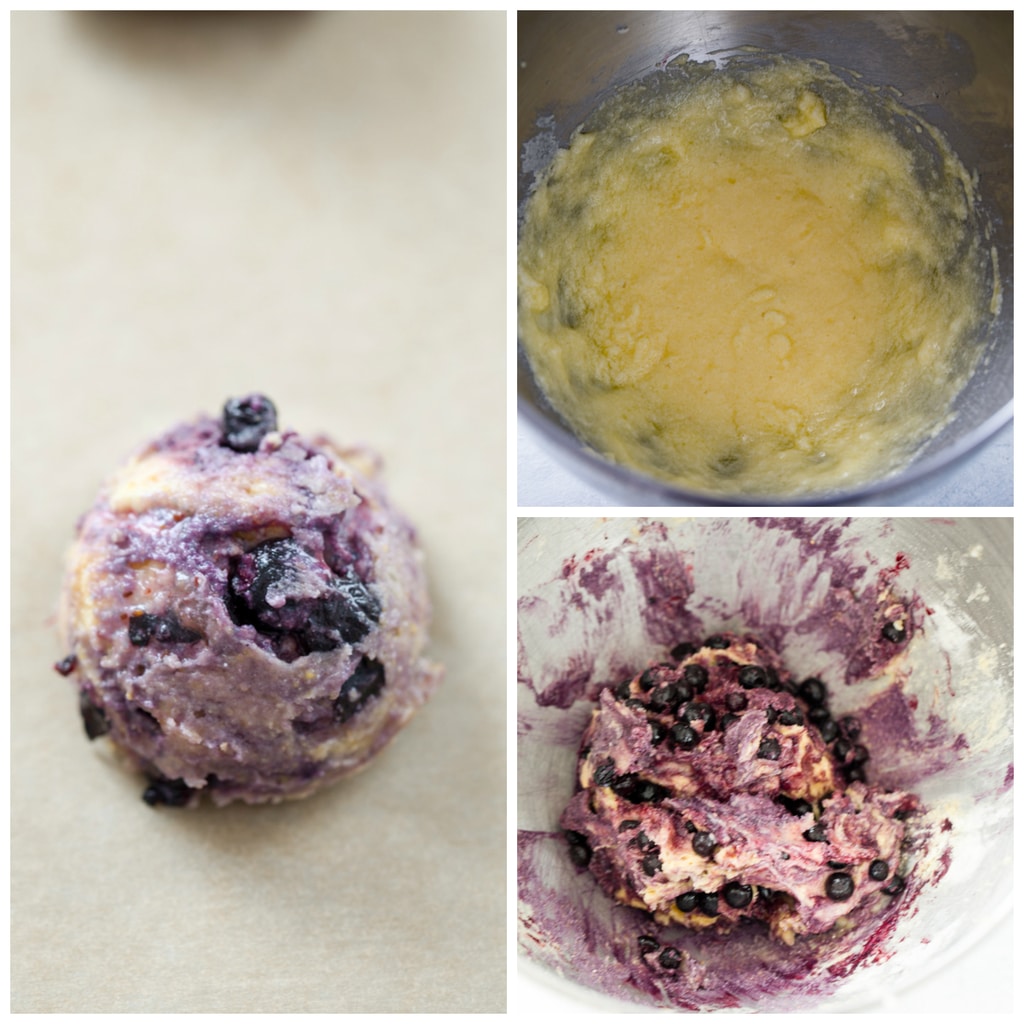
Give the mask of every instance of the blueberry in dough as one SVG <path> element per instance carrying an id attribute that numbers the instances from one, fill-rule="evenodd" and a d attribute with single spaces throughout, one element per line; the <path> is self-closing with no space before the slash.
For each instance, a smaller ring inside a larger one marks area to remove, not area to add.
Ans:
<path id="1" fill-rule="evenodd" d="M 128 630 L 129 642 L 135 646 L 147 646 L 152 640 L 164 644 L 178 643 L 193 644 L 201 639 L 201 633 L 184 626 L 172 615 L 159 615 L 141 612 L 133 615 L 128 622 Z"/>
<path id="2" fill-rule="evenodd" d="M 380 694 L 386 682 L 384 668 L 382 664 L 373 659 L 364 657 L 359 663 L 352 675 L 347 679 L 333 705 L 334 719 L 339 722 L 345 722 L 359 711 L 373 698 Z"/>
<path id="3" fill-rule="evenodd" d="M 877 859 L 871 862 L 868 871 L 869 876 L 872 880 L 879 881 L 883 881 L 888 877 L 889 871 L 889 865 L 885 860 Z"/>
<path id="4" fill-rule="evenodd" d="M 722 897 L 729 906 L 735 909 L 741 909 L 747 906 L 752 902 L 753 896 L 753 892 L 752 887 L 738 882 L 733 881 L 726 884 L 722 891 Z"/>
<path id="5" fill-rule="evenodd" d="M 836 901 L 845 901 L 853 895 L 854 889 L 854 883 L 852 877 L 846 872 L 836 872 L 828 876 L 825 887 L 825 892 L 829 899 Z"/>
<path id="6" fill-rule="evenodd" d="M 277 414 L 275 406 L 266 396 L 255 394 L 240 398 L 232 398 L 225 403 L 222 416 L 224 445 L 236 452 L 243 453 L 256 451 L 267 434 L 277 429 Z"/>
<path id="7" fill-rule="evenodd" d="M 681 953 L 676 949 L 672 947 L 665 947 L 659 955 L 659 962 L 661 966 L 669 970 L 674 970 L 678 968 L 682 961 Z"/>
<path id="8" fill-rule="evenodd" d="M 294 651 L 300 656 L 315 651 L 328 651 L 361 641 L 376 624 L 381 611 L 380 603 L 366 584 L 351 571 L 340 577 L 291 538 L 268 540 L 234 560 L 231 567 L 229 605 L 236 620 L 272 637 L 287 637 L 293 642 L 290 648 L 278 644 L 277 650 L 283 657 Z"/>

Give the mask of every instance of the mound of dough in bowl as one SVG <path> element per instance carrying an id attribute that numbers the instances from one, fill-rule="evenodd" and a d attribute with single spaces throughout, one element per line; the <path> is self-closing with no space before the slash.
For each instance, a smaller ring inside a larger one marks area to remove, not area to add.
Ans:
<path id="1" fill-rule="evenodd" d="M 150 805 L 194 806 L 205 791 L 218 806 L 236 800 L 257 803 L 300 797 L 367 765 L 433 693 L 442 670 L 426 657 L 430 608 L 423 559 L 414 528 L 388 499 L 374 455 L 277 428 L 276 409 L 264 395 L 228 400 L 219 419 L 204 417 L 173 429 L 147 444 L 108 480 L 81 521 L 69 556 L 59 615 L 62 638 L 70 653 L 56 668 L 76 683 L 88 738 L 106 737 L 149 782 L 143 796 Z"/>
<path id="2" fill-rule="evenodd" d="M 579 789 L 561 818 L 575 863 L 588 866 L 603 889 L 615 900 L 650 912 L 659 924 L 726 931 L 748 920 L 766 923 L 773 937 L 791 946 L 798 936 L 845 928 L 856 911 L 869 912 L 880 898 L 901 892 L 905 817 L 919 808 L 914 795 L 867 785 L 863 765 L 871 755 L 860 739 L 860 722 L 850 715 L 836 721 L 829 712 L 827 687 L 816 676 L 797 683 L 772 652 L 752 638 L 721 634 L 676 652 L 682 660 L 657 663 L 618 687 L 605 689 L 582 741 L 578 768 Z M 664 967 L 679 954 L 645 936 L 640 945 L 644 955 L 658 951 Z M 897 641 L 904 636 L 903 621 L 886 625 Z"/>

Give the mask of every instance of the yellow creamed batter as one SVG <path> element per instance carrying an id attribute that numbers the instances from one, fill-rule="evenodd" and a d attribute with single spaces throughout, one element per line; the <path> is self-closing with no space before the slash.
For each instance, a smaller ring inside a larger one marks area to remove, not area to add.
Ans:
<path id="1" fill-rule="evenodd" d="M 581 440 L 615 461 L 685 486 L 722 493 L 792 495 L 851 486 L 898 469 L 948 419 L 950 403 L 973 367 L 976 335 L 986 303 L 972 180 L 939 134 L 886 99 L 849 87 L 822 65 L 780 59 L 725 71 L 701 65 L 651 86 L 641 82 L 617 95 L 557 155 L 528 202 L 519 247 L 519 328 L 521 341 L 541 389 Z"/>

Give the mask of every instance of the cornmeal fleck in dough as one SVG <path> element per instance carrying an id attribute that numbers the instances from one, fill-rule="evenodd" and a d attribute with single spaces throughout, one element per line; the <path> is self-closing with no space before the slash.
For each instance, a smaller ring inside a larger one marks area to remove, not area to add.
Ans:
<path id="1" fill-rule="evenodd" d="M 976 335 L 987 302 L 972 179 L 939 135 L 890 101 L 848 86 L 822 65 L 780 59 L 726 70 L 690 66 L 685 73 L 637 83 L 607 102 L 558 154 L 527 203 L 519 249 L 519 327 L 521 341 L 540 387 L 577 436 L 612 460 L 685 486 L 727 493 L 797 494 L 855 485 L 898 469 L 948 419 L 950 403 L 973 367 Z"/>

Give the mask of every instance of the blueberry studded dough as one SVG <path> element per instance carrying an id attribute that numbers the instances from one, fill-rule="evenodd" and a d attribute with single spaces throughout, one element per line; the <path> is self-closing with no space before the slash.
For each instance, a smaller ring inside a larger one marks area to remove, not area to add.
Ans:
<path id="1" fill-rule="evenodd" d="M 203 417 L 173 429 L 146 445 L 110 477 L 81 521 L 69 555 L 60 608 L 60 629 L 67 654 L 54 668 L 75 683 L 87 738 L 106 738 L 147 780 L 143 796 L 150 805 L 194 806 L 205 791 L 218 806 L 237 800 L 256 803 L 306 796 L 325 784 L 365 767 L 433 693 L 443 673 L 427 655 L 430 606 L 422 554 L 413 525 L 389 501 L 375 456 L 363 449 L 342 449 L 323 436 L 308 439 L 278 427 L 274 404 L 262 394 L 228 400 L 219 418 Z"/>
<path id="2" fill-rule="evenodd" d="M 658 924 L 724 932 L 747 922 L 761 922 L 775 939 L 791 946 L 799 937 L 845 928 L 859 907 L 868 913 L 904 888 L 903 851 L 907 817 L 919 809 L 916 797 L 868 784 L 866 766 L 870 760 L 856 716 L 832 716 L 826 686 L 819 678 L 793 679 L 775 654 L 752 637 L 721 634 L 673 649 L 671 660 L 652 664 L 626 683 L 604 689 L 580 745 L 577 791 L 560 818 L 572 863 L 591 872 L 602 889 L 615 901 L 647 911 Z M 679 952 L 646 934 L 639 953 L 669 968 Z"/>

